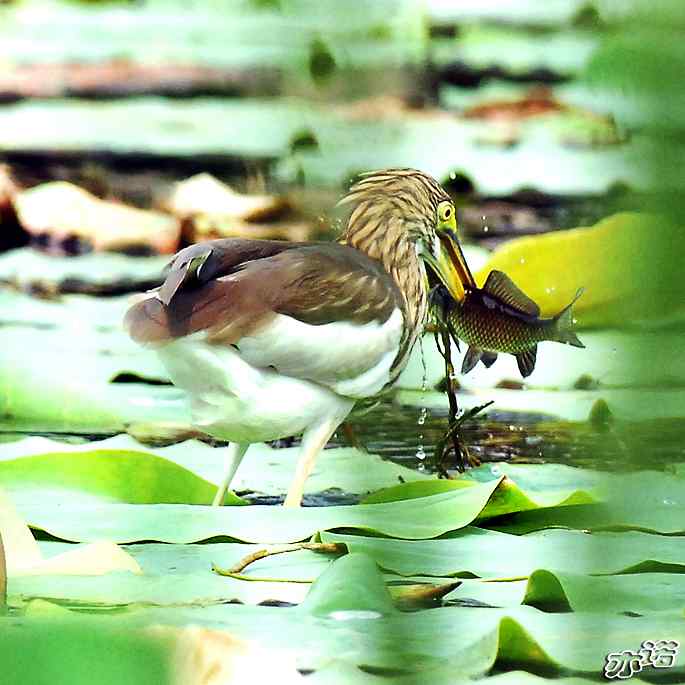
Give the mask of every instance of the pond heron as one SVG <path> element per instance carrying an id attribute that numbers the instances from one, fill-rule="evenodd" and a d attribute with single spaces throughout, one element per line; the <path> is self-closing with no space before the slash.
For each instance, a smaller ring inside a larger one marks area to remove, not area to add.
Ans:
<path id="1" fill-rule="evenodd" d="M 295 474 L 284 503 L 288 506 L 300 506 L 306 480 L 318 455 L 358 400 L 376 395 L 396 381 L 425 325 L 428 312 L 429 275 L 443 283 L 457 301 L 463 300 L 465 279 L 470 276 L 456 238 L 455 208 L 447 193 L 432 177 L 413 169 L 392 169 L 364 174 L 339 204 L 346 209 L 347 223 L 338 243 L 226 239 L 212 240 L 182 249 L 173 259 L 162 286 L 129 309 L 124 322 L 133 340 L 155 348 L 175 385 L 189 392 L 195 425 L 207 434 L 230 441 L 226 473 L 213 504 L 220 504 L 250 443 L 303 435 Z"/>

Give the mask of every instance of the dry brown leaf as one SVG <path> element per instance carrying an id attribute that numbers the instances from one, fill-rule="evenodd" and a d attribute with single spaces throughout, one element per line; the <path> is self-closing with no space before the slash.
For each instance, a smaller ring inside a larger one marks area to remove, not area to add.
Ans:
<path id="1" fill-rule="evenodd" d="M 10 206 L 13 198 L 17 192 L 17 188 L 11 176 L 8 165 L 0 164 L 0 213 Z"/>
<path id="2" fill-rule="evenodd" d="M 6 98 L 35 98 L 77 96 L 81 97 L 146 95 L 163 93 L 176 95 L 212 91 L 219 93 L 248 92 L 277 92 L 279 75 L 272 70 L 250 68 L 240 69 L 220 68 L 198 65 L 177 63 L 143 64 L 121 59 L 89 63 L 61 63 L 3 64 L 0 73 L 0 94 Z"/>
<path id="3" fill-rule="evenodd" d="M 179 628 L 163 626 L 154 626 L 147 631 L 155 637 L 174 641 L 172 672 L 176 685 L 231 685 L 239 683 L 260 683 L 277 682 L 281 685 L 297 685 L 303 682 L 304 678 L 296 669 L 295 656 L 283 651 L 267 649 L 236 637 L 225 631 L 215 630 L 194 626 Z"/>
<path id="4" fill-rule="evenodd" d="M 56 242 L 75 237 L 84 240 L 96 250 L 114 250 L 136 248 L 147 248 L 162 254 L 170 254 L 178 249 L 180 237 L 180 223 L 177 218 L 153 211 L 138 209 L 117 203 L 101 200 L 75 185 L 62 181 L 43 184 L 17 194 L 14 198 L 14 205 L 20 222 L 26 231 L 35 235 L 49 234 Z"/>
<path id="5" fill-rule="evenodd" d="M 475 105 L 468 108 L 462 114 L 464 118 L 471 119 L 510 121 L 515 121 L 554 112 L 568 111 L 568 106 L 556 99 L 550 89 L 545 87 L 540 87 L 532 89 L 521 98 L 509 100 L 498 100 Z"/>
<path id="6" fill-rule="evenodd" d="M 8 496 L 0 490 L 0 533 L 2 537 L 6 560 L 7 573 L 8 577 L 32 575 L 102 575 L 114 571 L 130 571 L 136 573 L 142 573 L 140 566 L 130 555 L 112 542 L 102 541 L 84 545 L 76 545 L 69 551 L 48 559 L 43 558 L 37 543 L 27 525 L 19 515 Z"/>
<path id="7" fill-rule="evenodd" d="M 243 221 L 223 215 L 201 214 L 184 221 L 183 234 L 185 239 L 191 243 L 217 238 L 237 237 L 255 239 L 287 240 L 296 242 L 310 240 L 315 231 L 313 224 L 303 221 L 282 221 L 258 224 Z"/>
<path id="8" fill-rule="evenodd" d="M 344 116 L 352 120 L 376 120 L 386 118 L 395 118 L 406 114 L 410 111 L 410 108 L 404 99 L 393 95 L 381 95 L 358 100 L 338 106 L 337 111 Z"/>
<path id="9" fill-rule="evenodd" d="M 5 553 L 8 576 L 16 575 L 21 568 L 41 563 L 42 557 L 38 545 L 28 527 L 19 515 L 8 496 L 0 490 L 0 532 L 2 536 Z"/>
<path id="10" fill-rule="evenodd" d="M 173 192 L 166 204 L 171 213 L 183 218 L 200 215 L 211 215 L 217 217 L 236 219 L 249 223 L 271 221 L 280 217 L 290 208 L 288 201 L 283 197 L 262 194 L 256 195 L 238 193 L 229 186 L 207 173 L 200 173 L 176 184 Z"/>

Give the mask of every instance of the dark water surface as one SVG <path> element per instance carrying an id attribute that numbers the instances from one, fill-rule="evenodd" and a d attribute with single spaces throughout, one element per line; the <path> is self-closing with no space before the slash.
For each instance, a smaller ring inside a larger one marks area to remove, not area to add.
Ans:
<path id="1" fill-rule="evenodd" d="M 517 463 L 538 463 L 553 462 L 588 468 L 615 470 L 646 468 L 661 470 L 670 464 L 685 461 L 685 446 L 682 442 L 685 419 L 656 420 L 626 423 L 593 424 L 589 422 L 567 422 L 537 413 L 499 411 L 495 410 L 486 411 L 485 417 L 466 422 L 460 435 L 470 452 L 484 462 L 511 461 Z M 422 425 L 418 423 L 421 410 L 416 407 L 398 406 L 386 401 L 363 416 L 354 418 L 351 424 L 356 440 L 369 451 L 406 466 L 430 471 L 435 448 L 448 426 L 447 412 L 429 411 Z M 331 444 L 346 445 L 345 437 L 339 432 Z M 416 458 L 422 446 L 426 459 Z"/>

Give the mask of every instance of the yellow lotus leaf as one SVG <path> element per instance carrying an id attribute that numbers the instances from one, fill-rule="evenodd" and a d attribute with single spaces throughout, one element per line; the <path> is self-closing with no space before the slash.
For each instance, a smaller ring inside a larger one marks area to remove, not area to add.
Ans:
<path id="1" fill-rule="evenodd" d="M 685 310 L 682 302 L 667 296 L 673 289 L 675 261 L 669 257 L 670 245 L 675 242 L 675 229 L 654 216 L 634 213 L 619 213 L 606 218 L 591 227 L 582 227 L 512 240 L 495 250 L 484 268 L 475 274 L 478 285 L 482 286 L 491 270 L 502 270 L 528 295 L 539 304 L 543 316 L 554 316 L 570 302 L 580 287 L 586 289 L 572 310 L 580 328 L 620 325 L 673 317 Z"/>

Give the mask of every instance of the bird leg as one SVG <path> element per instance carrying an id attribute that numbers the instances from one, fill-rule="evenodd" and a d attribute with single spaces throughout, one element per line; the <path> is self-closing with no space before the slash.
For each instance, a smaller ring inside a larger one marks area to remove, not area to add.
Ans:
<path id="1" fill-rule="evenodd" d="M 239 443 L 231 442 L 228 447 L 228 466 L 226 469 L 224 477 L 219 487 L 212 503 L 212 506 L 218 506 L 222 504 L 227 490 L 249 446 L 249 443 Z"/>
<path id="2" fill-rule="evenodd" d="M 327 418 L 306 430 L 303 435 L 300 454 L 296 468 L 295 475 L 291 484 L 284 502 L 284 506 L 291 507 L 300 507 L 306 480 L 313 469 L 317 456 L 331 437 L 340 423 L 340 416 L 333 418 Z"/>
<path id="3" fill-rule="evenodd" d="M 466 411 L 457 419 L 451 422 L 447 431 L 436 446 L 434 458 L 439 466 L 438 468 L 446 472 L 443 463 L 449 450 L 447 446 L 448 440 L 452 439 L 452 445 L 457 461 L 457 470 L 463 473 L 466 465 L 473 467 L 479 466 L 481 463 L 477 457 L 469 452 L 466 445 L 461 442 L 459 435 L 459 431 L 464 422 L 474 417 L 479 413 L 494 403 L 494 400 Z"/>
<path id="4" fill-rule="evenodd" d="M 458 407 L 454 385 L 455 374 L 451 356 L 450 332 L 444 324 L 440 329 L 440 338 L 436 330 L 435 337 L 436 345 L 445 362 L 447 381 L 447 391 L 450 410 L 449 415 L 449 426 L 446 433 L 436 446 L 434 458 L 440 476 L 448 478 L 447 470 L 444 465 L 445 458 L 447 451 L 447 441 L 451 440 L 458 471 L 463 472 L 468 464 L 472 467 L 480 465 L 478 458 L 470 454 L 467 447 L 460 438 L 460 426 L 468 419 L 472 418 L 485 408 L 493 403 L 492 401 L 468 411 L 458 418 Z"/>

